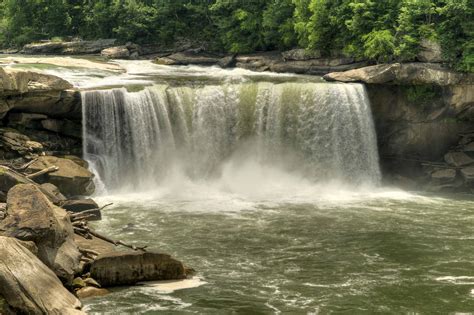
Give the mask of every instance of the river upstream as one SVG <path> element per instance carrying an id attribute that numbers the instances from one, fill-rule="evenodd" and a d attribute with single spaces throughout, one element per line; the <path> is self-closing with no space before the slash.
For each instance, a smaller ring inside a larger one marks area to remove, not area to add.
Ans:
<path id="1" fill-rule="evenodd" d="M 474 211 L 472 195 L 434 196 L 382 186 L 375 133 L 368 99 L 362 84 L 326 83 L 316 77 L 254 73 L 244 70 L 223 70 L 216 68 L 158 66 L 146 61 L 119 62 L 128 72 L 120 74 L 99 70 L 36 66 L 46 72 L 64 77 L 83 90 L 84 155 L 96 173 L 97 200 L 100 204 L 115 203 L 103 211 L 103 220 L 94 225 L 113 238 L 171 254 L 197 271 L 194 278 L 178 284 L 151 284 L 113 289 L 110 295 L 84 301 L 86 311 L 92 314 L 108 313 L 293 314 L 419 314 L 462 314 L 474 312 Z"/>

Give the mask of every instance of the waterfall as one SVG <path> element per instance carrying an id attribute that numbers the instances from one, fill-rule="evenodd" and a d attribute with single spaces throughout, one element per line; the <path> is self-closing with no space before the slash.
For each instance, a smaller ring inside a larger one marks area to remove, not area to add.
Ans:
<path id="1" fill-rule="evenodd" d="M 84 135 L 84 155 L 108 190 L 129 189 L 149 189 L 161 183 L 173 169 L 179 168 L 189 179 L 202 179 L 218 177 L 223 163 L 239 155 L 251 156 L 260 163 L 277 166 L 289 172 L 295 172 L 316 182 L 334 180 L 355 185 L 376 185 L 380 180 L 376 139 L 368 98 L 362 84 L 245 82 L 216 85 L 191 86 L 154 85 L 137 92 L 130 92 L 123 88 L 82 92 Z"/>

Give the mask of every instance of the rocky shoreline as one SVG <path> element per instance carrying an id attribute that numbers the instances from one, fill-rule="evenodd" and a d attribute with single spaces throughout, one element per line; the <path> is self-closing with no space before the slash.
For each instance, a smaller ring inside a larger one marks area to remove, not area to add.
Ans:
<path id="1" fill-rule="evenodd" d="M 0 134 L 0 314 L 81 314 L 81 303 L 79 299 L 106 294 L 105 288 L 122 285 L 131 285 L 143 281 L 184 279 L 192 273 L 182 263 L 166 254 L 150 252 L 145 249 L 111 239 L 88 226 L 89 221 L 100 220 L 102 207 L 87 197 L 94 193 L 93 175 L 88 169 L 88 163 L 82 159 L 81 105 L 80 94 L 66 81 L 58 77 L 34 72 L 0 67 L 0 114 L 2 121 Z"/>

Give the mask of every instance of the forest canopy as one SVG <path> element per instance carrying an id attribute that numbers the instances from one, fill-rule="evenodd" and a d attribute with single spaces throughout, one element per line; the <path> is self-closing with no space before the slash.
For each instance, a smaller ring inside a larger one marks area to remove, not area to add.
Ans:
<path id="1" fill-rule="evenodd" d="M 179 38 L 188 38 L 205 43 L 209 49 L 236 53 L 292 48 L 296 47 L 320 51 L 323 57 L 341 53 L 378 62 L 413 60 L 417 53 L 422 39 L 427 39 L 441 44 L 445 61 L 457 70 L 474 72 L 474 0 L 200 0 L 3 0 L 0 4 L 0 47 L 19 47 L 29 42 L 46 39 L 58 39 L 71 36 L 85 39 L 112 38 L 125 42 L 168 44 Z"/>

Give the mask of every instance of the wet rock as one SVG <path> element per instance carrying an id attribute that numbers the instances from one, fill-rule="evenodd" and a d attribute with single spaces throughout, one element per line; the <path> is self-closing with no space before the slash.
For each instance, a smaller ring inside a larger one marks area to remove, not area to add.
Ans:
<path id="1" fill-rule="evenodd" d="M 87 41 L 56 42 L 52 42 L 34 43 L 25 45 L 20 53 L 29 54 L 59 54 L 70 55 L 93 54 L 100 53 L 102 50 L 115 45 L 116 41 L 115 39 L 97 39 L 99 40 Z"/>
<path id="2" fill-rule="evenodd" d="M 91 265 L 91 276 L 99 282 L 103 286 L 133 285 L 138 282 L 145 281 L 168 280 L 186 279 L 185 269 L 182 263 L 165 254 L 135 251 L 131 252 L 112 252 L 99 255 Z"/>
<path id="3" fill-rule="evenodd" d="M 91 195 L 94 191 L 93 174 L 89 171 L 70 160 L 51 156 L 41 156 L 33 163 L 28 167 L 28 171 L 32 173 L 39 171 L 52 166 L 58 166 L 58 170 L 45 175 L 43 179 L 37 179 L 40 181 L 49 182 L 58 187 L 61 192 L 66 196 Z"/>
<path id="4" fill-rule="evenodd" d="M 324 76 L 324 79 L 328 81 L 353 82 L 362 82 L 372 84 L 390 84 L 413 85 L 435 85 L 442 86 L 457 85 L 461 84 L 465 85 L 474 84 L 474 74 L 469 74 L 458 72 L 444 68 L 440 64 L 426 63 L 395 63 L 393 64 L 383 64 L 356 69 L 343 72 L 333 72 Z"/>
<path id="5" fill-rule="evenodd" d="M 77 291 L 76 292 L 76 296 L 77 294 L 78 298 L 83 299 L 94 297 L 97 297 L 106 295 L 110 293 L 108 290 L 101 288 L 89 287 L 85 287 Z"/>
<path id="6" fill-rule="evenodd" d="M 73 137 L 78 138 L 82 138 L 82 127 L 80 123 L 69 120 L 64 119 L 58 120 L 60 119 L 46 119 L 41 121 L 41 124 L 44 129 L 64 135 Z"/>
<path id="7" fill-rule="evenodd" d="M 417 56 L 417 59 L 422 62 L 434 63 L 438 63 L 443 62 L 441 45 L 439 43 L 426 39 L 422 39 L 420 43 L 420 50 Z"/>
<path id="8" fill-rule="evenodd" d="M 448 152 L 444 157 L 445 161 L 449 164 L 458 167 L 470 165 L 470 164 L 474 164 L 474 159 L 473 159 L 463 152 Z"/>
<path id="9" fill-rule="evenodd" d="M 431 176 L 432 180 L 434 180 L 440 182 L 450 182 L 455 180 L 457 173 L 455 169 L 441 169 L 443 170 L 438 170 L 432 173 Z"/>
<path id="10" fill-rule="evenodd" d="M 93 215 L 87 220 L 92 221 L 97 220 L 101 220 L 101 211 L 97 209 L 99 208 L 99 207 L 95 201 L 91 199 L 80 199 L 78 200 L 68 200 L 62 203 L 62 208 L 72 212 L 77 213 L 89 210 L 95 209 L 96 210 L 92 212 L 88 212 L 88 214 Z"/>
<path id="11" fill-rule="evenodd" d="M 34 314 L 86 314 L 80 311 L 81 305 L 80 301 L 73 295 L 65 289 L 60 281 L 55 274 L 32 253 L 17 240 L 13 238 L 0 236 L 0 296 L 3 296 L 8 304 L 10 309 L 13 313 Z"/>
<path id="12" fill-rule="evenodd" d="M 166 57 L 165 63 L 159 62 L 157 63 L 163 64 L 186 65 L 192 64 L 199 65 L 213 65 L 218 64 L 221 60 L 222 56 L 209 53 L 203 53 L 191 51 L 184 51 L 182 52 L 175 53 Z M 171 60 L 175 63 L 170 63 Z"/>
<path id="13" fill-rule="evenodd" d="M 38 248 L 38 256 L 43 263 L 50 267 L 63 282 L 67 283 L 71 283 L 74 274 L 79 271 L 79 262 L 81 256 L 74 241 L 74 235 L 72 226 L 66 211 L 52 204 L 44 194 L 34 184 L 19 184 L 14 187 L 8 192 L 7 205 L 7 217 L 0 222 L 0 235 L 15 237 L 21 240 L 34 242 Z"/>

